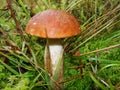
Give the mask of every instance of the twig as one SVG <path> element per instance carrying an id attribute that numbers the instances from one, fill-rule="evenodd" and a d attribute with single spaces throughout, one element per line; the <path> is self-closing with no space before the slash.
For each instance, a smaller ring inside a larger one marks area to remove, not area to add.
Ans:
<path id="1" fill-rule="evenodd" d="M 81 54 L 79 55 L 82 56 L 90 54 L 99 52 L 111 49 L 115 48 L 120 47 L 120 44 L 116 44 L 116 45 L 111 46 L 97 50 L 96 50 L 89 52 Z"/>
<path id="2" fill-rule="evenodd" d="M 24 38 L 22 30 L 19 23 L 16 18 L 14 10 L 12 9 L 11 2 L 13 0 L 6 0 L 8 5 L 7 7 L 9 11 L 10 9 L 11 17 L 12 18 L 13 18 L 16 25 L 17 31 L 20 35 L 22 40 L 25 41 L 25 38 Z"/>
<path id="3" fill-rule="evenodd" d="M 80 75 L 83 79 L 83 66 L 81 58 L 79 56 L 81 55 L 79 50 L 72 56 L 78 56 L 79 58 L 79 67 L 80 71 Z"/>
<path id="4" fill-rule="evenodd" d="M 58 84 L 60 84 L 68 82 L 81 77 L 82 76 L 84 75 L 77 75 L 73 77 L 66 80 L 63 80 L 63 81 Z"/>

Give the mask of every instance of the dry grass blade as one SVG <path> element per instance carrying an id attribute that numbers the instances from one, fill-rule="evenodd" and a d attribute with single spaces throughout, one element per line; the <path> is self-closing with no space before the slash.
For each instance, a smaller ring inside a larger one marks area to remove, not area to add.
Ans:
<path id="1" fill-rule="evenodd" d="M 76 42 L 72 44 L 71 45 L 71 46 L 74 45 L 72 46 L 76 45 L 78 46 L 74 46 L 76 47 L 70 51 L 70 53 L 75 51 L 76 50 L 81 46 L 83 45 L 94 37 L 101 33 L 103 30 L 106 30 L 106 28 L 110 27 L 118 23 L 119 23 L 120 20 L 117 20 L 119 17 L 120 17 L 120 13 L 118 13 L 116 12 L 120 11 L 120 5 L 118 5 L 118 6 L 111 11 L 110 11 L 106 14 L 104 14 L 104 15 L 100 17 L 96 20 L 98 25 L 97 26 L 96 28 L 95 21 L 91 22 L 90 25 L 85 26 L 90 28 L 88 28 L 84 31 L 83 31 L 81 36 L 82 36 L 83 43 L 82 41 L 82 43 L 78 40 L 76 40 Z M 113 13 L 117 13 L 116 15 L 113 15 Z M 117 21 L 116 23 L 115 21 L 116 19 Z M 110 17 L 113 16 L 112 18 Z M 80 43 L 79 45 L 77 44 Z"/>
<path id="2" fill-rule="evenodd" d="M 86 31 L 85 29 L 82 33 L 83 37 L 82 36 L 83 39 L 88 36 L 90 36 L 93 32 L 94 31 L 98 31 L 95 29 L 105 22 L 107 21 L 105 20 L 108 20 L 111 16 L 115 15 L 113 14 L 119 11 L 120 11 L 120 5 L 117 6 L 117 7 L 103 15 L 90 23 L 86 26 Z M 97 27 L 95 27 L 95 25 L 97 22 Z M 93 27 L 94 29 L 95 30 L 92 29 Z M 119 15 L 118 16 L 119 18 Z"/>
<path id="3" fill-rule="evenodd" d="M 78 0 L 75 1 L 73 0 L 68 6 L 66 9 L 66 11 L 69 11 L 73 9 L 76 5 L 82 1 L 83 0 L 80 0 L 76 1 Z"/>
<path id="4" fill-rule="evenodd" d="M 82 54 L 79 55 L 82 56 L 90 54 L 97 53 L 99 52 L 108 50 L 113 49 L 119 47 L 120 47 L 120 44 L 118 44 L 116 45 L 111 46 L 104 48 L 100 49 L 89 52 Z"/>

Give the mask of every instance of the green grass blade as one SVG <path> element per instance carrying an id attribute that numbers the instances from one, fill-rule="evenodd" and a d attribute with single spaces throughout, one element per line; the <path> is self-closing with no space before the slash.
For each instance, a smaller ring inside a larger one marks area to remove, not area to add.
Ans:
<path id="1" fill-rule="evenodd" d="M 19 74 L 15 69 L 11 68 L 11 66 L 7 65 L 7 64 L 0 60 L 0 63 L 4 65 L 9 71 L 16 75 L 20 75 Z"/>
<path id="2" fill-rule="evenodd" d="M 95 78 L 92 73 L 89 73 L 92 80 L 103 90 L 108 90 L 106 87 Z"/>

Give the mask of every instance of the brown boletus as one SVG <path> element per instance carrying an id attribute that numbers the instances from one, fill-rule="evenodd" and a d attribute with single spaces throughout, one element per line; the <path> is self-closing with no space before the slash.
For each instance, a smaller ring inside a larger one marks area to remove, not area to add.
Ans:
<path id="1" fill-rule="evenodd" d="M 56 10 L 51 9 L 44 11 L 37 14 L 31 18 L 26 27 L 26 33 L 31 34 L 29 35 L 37 36 L 43 38 L 47 38 L 48 44 L 47 42 L 48 48 L 46 46 L 45 53 L 45 57 L 44 55 L 45 61 L 45 67 L 47 70 L 51 75 L 51 85 L 54 90 L 61 90 L 61 85 L 59 85 L 59 82 L 61 82 L 63 78 L 63 53 L 64 51 L 62 43 L 62 38 L 65 38 L 74 36 L 80 34 L 80 27 L 78 21 L 70 14 L 65 11 L 61 10 Z M 54 79 L 54 77 L 56 77 L 55 73 L 56 73 L 57 71 L 58 75 L 57 79 Z M 55 81 L 56 85 L 54 84 L 53 86 L 53 82 Z M 50 52 L 48 53 L 48 50 Z M 47 57 L 50 56 L 50 58 Z M 47 55 L 49 54 L 50 54 L 51 55 Z"/>

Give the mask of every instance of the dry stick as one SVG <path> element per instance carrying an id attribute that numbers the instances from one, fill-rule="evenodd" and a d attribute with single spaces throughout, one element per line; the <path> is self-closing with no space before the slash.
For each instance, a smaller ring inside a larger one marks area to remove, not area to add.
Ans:
<path id="1" fill-rule="evenodd" d="M 80 75 L 83 79 L 83 65 L 82 60 L 83 59 L 79 58 L 79 67 L 80 71 Z"/>
<path id="2" fill-rule="evenodd" d="M 20 35 L 23 41 L 25 41 L 25 39 L 23 35 L 22 29 L 21 29 L 20 25 L 15 16 L 15 13 L 13 9 L 12 8 L 11 4 L 12 0 L 6 0 L 8 5 L 7 7 L 10 11 L 12 19 L 13 18 L 16 25 L 17 31 Z"/>
<path id="3" fill-rule="evenodd" d="M 80 75 L 83 79 L 83 68 L 82 59 L 78 56 L 80 56 L 80 51 L 79 50 L 72 56 L 76 56 L 79 57 L 79 67 L 80 71 Z"/>
<path id="4" fill-rule="evenodd" d="M 60 84 L 71 81 L 78 78 L 84 76 L 82 75 L 77 75 L 73 77 L 63 81 L 58 84 Z"/>
<path id="5" fill-rule="evenodd" d="M 111 49 L 115 48 L 120 47 L 120 44 L 115 44 L 117 45 L 114 45 L 104 48 L 97 50 L 96 50 L 89 52 L 81 54 L 79 55 L 82 56 L 90 54 L 99 52 Z"/>

